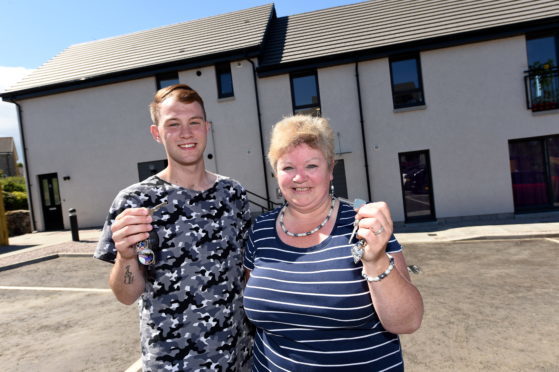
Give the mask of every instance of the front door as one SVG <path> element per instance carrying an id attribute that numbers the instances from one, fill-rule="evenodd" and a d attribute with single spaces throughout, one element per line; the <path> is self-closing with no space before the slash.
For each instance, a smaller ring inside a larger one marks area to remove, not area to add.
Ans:
<path id="1" fill-rule="evenodd" d="M 64 229 L 62 211 L 60 198 L 58 178 L 56 173 L 38 175 L 41 194 L 42 207 L 43 213 L 44 227 L 47 231 Z"/>
<path id="2" fill-rule="evenodd" d="M 429 150 L 421 151 L 403 153 L 399 153 L 399 159 L 403 194 L 405 215 L 405 221 L 410 222 L 429 221 L 435 219 L 431 173 L 429 154 Z"/>
<path id="3" fill-rule="evenodd" d="M 515 212 L 527 212 L 559 208 L 559 135 L 516 140 L 509 141 L 509 150 L 512 184 Z"/>

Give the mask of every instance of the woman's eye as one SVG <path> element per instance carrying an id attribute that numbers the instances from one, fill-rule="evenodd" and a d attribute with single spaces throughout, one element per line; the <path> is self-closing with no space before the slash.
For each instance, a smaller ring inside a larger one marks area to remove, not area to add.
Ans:
<path id="1" fill-rule="evenodd" d="M 307 165 L 307 168 L 317 168 L 318 166 L 314 164 L 311 164 Z"/>
<path id="2" fill-rule="evenodd" d="M 284 171 L 289 171 L 293 169 L 292 167 L 285 167 L 281 169 Z"/>

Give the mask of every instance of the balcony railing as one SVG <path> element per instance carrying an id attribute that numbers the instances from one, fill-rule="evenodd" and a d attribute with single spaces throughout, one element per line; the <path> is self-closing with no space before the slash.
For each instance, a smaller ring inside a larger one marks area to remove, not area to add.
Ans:
<path id="1" fill-rule="evenodd" d="M 533 112 L 540 111 L 559 109 L 559 68 L 555 67 L 556 68 L 541 69 L 537 69 L 525 71 L 524 79 L 526 92 L 527 108 Z"/>

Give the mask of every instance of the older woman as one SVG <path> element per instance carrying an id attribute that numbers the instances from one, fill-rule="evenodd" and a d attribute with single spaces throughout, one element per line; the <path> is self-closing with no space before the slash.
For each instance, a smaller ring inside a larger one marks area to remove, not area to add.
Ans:
<path id="1" fill-rule="evenodd" d="M 333 134 L 326 119 L 297 115 L 285 119 L 276 124 L 273 130 L 268 156 L 286 203 L 283 207 L 258 217 L 252 228 L 245 255 L 245 267 L 249 276 L 244 295 L 244 305 L 248 317 L 256 327 L 253 371 L 312 371 L 316 370 L 357 371 L 403 370 L 403 361 L 398 334 L 411 333 L 419 328 L 423 314 L 422 297 L 410 279 L 401 246 L 392 235 L 393 225 L 388 206 L 382 202 L 366 204 L 354 211 L 353 206 L 334 197 L 329 186 L 333 178 L 334 155 Z"/>

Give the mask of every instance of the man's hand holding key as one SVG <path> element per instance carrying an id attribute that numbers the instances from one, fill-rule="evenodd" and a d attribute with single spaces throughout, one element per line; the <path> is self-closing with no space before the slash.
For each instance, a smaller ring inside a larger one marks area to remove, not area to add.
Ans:
<path id="1" fill-rule="evenodd" d="M 168 203 L 164 202 L 152 208 L 128 208 L 118 215 L 111 226 L 112 236 L 116 248 L 121 258 L 130 259 L 137 257 L 137 250 L 136 245 L 141 242 L 149 238 L 149 233 L 153 228 L 151 224 L 153 220 L 152 216 L 155 211 Z"/>

